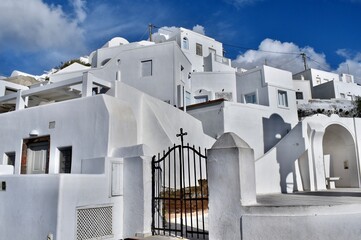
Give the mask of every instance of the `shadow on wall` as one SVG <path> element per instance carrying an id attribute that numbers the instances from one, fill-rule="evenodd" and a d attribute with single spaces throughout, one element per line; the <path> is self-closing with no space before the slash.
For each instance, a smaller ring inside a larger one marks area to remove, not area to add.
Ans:
<path id="1" fill-rule="evenodd" d="M 292 192 L 298 188 L 296 178 L 295 164 L 296 160 L 300 158 L 306 151 L 304 139 L 302 135 L 302 123 L 299 123 L 283 138 L 281 142 L 277 145 L 276 150 L 277 161 L 279 165 L 280 181 L 281 193 L 288 193 Z"/>
<path id="2" fill-rule="evenodd" d="M 263 124 L 264 142 L 264 153 L 268 152 L 271 149 L 291 130 L 291 124 L 285 123 L 281 116 L 277 114 L 273 114 L 268 118 L 263 118 L 262 120 Z"/>

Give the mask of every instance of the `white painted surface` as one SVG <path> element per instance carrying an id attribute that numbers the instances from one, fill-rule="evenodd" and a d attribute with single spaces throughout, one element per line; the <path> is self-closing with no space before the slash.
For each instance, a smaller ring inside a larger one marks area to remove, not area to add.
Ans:
<path id="1" fill-rule="evenodd" d="M 240 225 L 241 210 L 241 206 L 251 205 L 256 203 L 256 193 L 254 157 L 253 150 L 249 148 L 248 144 L 241 139 L 236 134 L 230 133 L 224 133 L 216 142 L 208 152 L 208 178 L 209 200 L 209 240 L 224 239 L 241 239 L 241 234 L 238 230 Z"/>

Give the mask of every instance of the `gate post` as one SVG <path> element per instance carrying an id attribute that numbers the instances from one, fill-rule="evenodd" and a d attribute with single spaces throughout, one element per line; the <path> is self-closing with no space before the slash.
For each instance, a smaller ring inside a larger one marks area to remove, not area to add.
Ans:
<path id="1" fill-rule="evenodd" d="M 123 234 L 125 238 L 138 236 L 139 237 L 151 236 L 152 210 L 151 202 L 152 198 L 152 187 L 151 164 L 152 158 L 149 150 L 146 145 L 141 144 L 129 147 L 124 147 L 119 149 L 113 154 L 123 158 L 124 164 L 124 170 L 123 180 L 124 190 L 123 194 L 124 208 L 124 215 Z"/>
<path id="2" fill-rule="evenodd" d="M 208 152 L 208 176 L 209 198 L 209 240 L 224 239 L 241 239 L 241 206 L 256 204 L 255 166 L 253 149 L 250 148 L 248 144 L 241 139 L 234 133 L 224 133 L 216 142 Z"/>

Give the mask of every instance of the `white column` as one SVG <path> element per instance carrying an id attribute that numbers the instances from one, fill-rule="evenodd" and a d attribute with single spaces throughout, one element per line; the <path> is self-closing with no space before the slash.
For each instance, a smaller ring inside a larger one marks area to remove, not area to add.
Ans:
<path id="1" fill-rule="evenodd" d="M 87 97 L 92 96 L 92 87 L 93 83 L 91 79 L 90 73 L 89 72 L 85 72 L 83 75 L 82 90 L 82 97 Z"/>
<path id="2" fill-rule="evenodd" d="M 208 152 L 208 160 L 207 164 L 208 172 L 209 204 L 209 240 L 228 239 L 241 239 L 241 227 L 242 206 L 252 205 L 256 203 L 255 165 L 254 156 L 254 150 L 234 133 L 226 133 L 222 135 Z"/>
<path id="3" fill-rule="evenodd" d="M 16 110 L 24 109 L 27 106 L 28 102 L 28 97 L 23 97 L 22 94 L 22 90 L 18 90 L 17 92 L 16 105 Z"/>

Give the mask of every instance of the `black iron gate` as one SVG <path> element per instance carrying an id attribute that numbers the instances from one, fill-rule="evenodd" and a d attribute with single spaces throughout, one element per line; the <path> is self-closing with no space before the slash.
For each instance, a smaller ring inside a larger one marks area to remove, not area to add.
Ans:
<path id="1" fill-rule="evenodd" d="M 188 133 L 184 133 L 182 127 L 176 136 L 181 138 L 181 145 L 175 145 L 157 156 L 153 156 L 152 163 L 152 235 L 163 235 L 178 236 L 193 239 L 208 239 L 208 195 L 206 149 L 202 152 L 201 148 L 196 149 L 194 146 L 184 145 L 183 138 Z"/>

